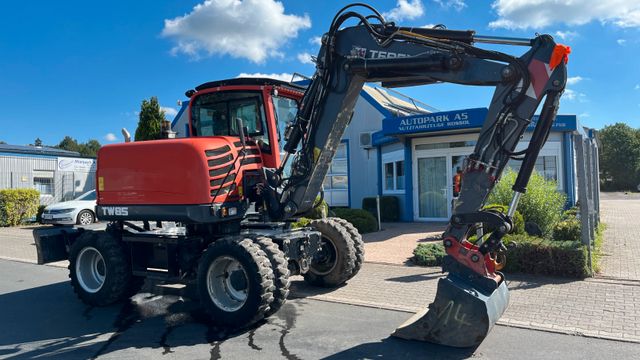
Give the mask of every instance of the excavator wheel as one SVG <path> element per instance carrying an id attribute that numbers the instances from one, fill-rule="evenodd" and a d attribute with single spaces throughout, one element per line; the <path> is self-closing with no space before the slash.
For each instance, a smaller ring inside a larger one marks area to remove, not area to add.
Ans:
<path id="1" fill-rule="evenodd" d="M 209 314 L 215 323 L 232 328 L 237 329 L 249 326 L 264 318 L 274 299 L 274 276 L 271 263 L 263 250 L 252 239 L 240 237 L 226 237 L 211 243 L 200 259 L 197 277 L 198 292 L 202 306 Z"/>
<path id="2" fill-rule="evenodd" d="M 361 268 L 364 261 L 365 253 L 364 244 L 362 236 L 354 225 L 345 219 L 335 217 L 331 218 L 337 222 L 344 227 L 351 237 L 353 241 L 356 254 L 356 260 L 354 269 L 351 277 L 355 276 Z"/>
<path id="3" fill-rule="evenodd" d="M 321 249 L 312 260 L 309 270 L 304 275 L 305 281 L 312 285 L 326 287 L 336 287 L 341 285 L 351 278 L 356 267 L 357 256 L 353 238 L 341 224 L 332 218 L 313 220 L 308 226 L 320 232 L 322 236 L 321 243 Z"/>
<path id="4" fill-rule="evenodd" d="M 274 299 L 265 315 L 267 317 L 277 312 L 282 306 L 285 303 L 289 293 L 290 282 L 289 277 L 290 273 L 288 267 L 288 262 L 282 250 L 268 237 L 257 237 L 255 241 L 265 253 L 271 264 L 271 268 L 273 272 L 275 289 L 273 293 Z"/>
<path id="5" fill-rule="evenodd" d="M 140 278 L 136 278 L 131 275 L 131 266 L 129 257 L 122 243 L 116 238 L 104 231 L 85 231 L 71 246 L 69 256 L 69 265 L 71 284 L 78 297 L 86 304 L 94 306 L 106 306 L 124 299 L 138 291 L 143 283 Z"/>

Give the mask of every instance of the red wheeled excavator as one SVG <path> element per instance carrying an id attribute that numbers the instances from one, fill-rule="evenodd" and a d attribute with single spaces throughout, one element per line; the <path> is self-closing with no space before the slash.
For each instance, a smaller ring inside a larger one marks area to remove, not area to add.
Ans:
<path id="1" fill-rule="evenodd" d="M 205 83 L 185 93 L 189 99 L 189 137 L 108 145 L 98 152 L 96 217 L 109 223 L 104 231 L 71 228 L 38 230 L 34 232 L 40 264 L 68 259 L 72 287 L 83 302 L 102 306 L 124 299 L 139 290 L 144 278 L 195 285 L 200 302 L 214 322 L 234 328 L 247 327 L 279 310 L 289 293 L 289 276 L 300 273 L 309 284 L 332 287 L 345 283 L 358 272 L 365 256 L 361 235 L 350 223 L 334 217 L 313 221 L 306 227 L 295 229 L 290 224 L 315 206 L 324 180 L 365 82 L 379 82 L 388 87 L 414 86 L 446 82 L 465 85 L 494 86 L 495 92 L 473 153 L 467 157 L 461 176 L 460 192 L 443 239 L 447 254 L 434 303 L 396 330 L 395 336 L 459 347 L 478 346 L 508 306 L 509 293 L 498 261 L 507 250 L 500 240 L 513 229 L 512 218 L 555 117 L 567 78 L 566 63 L 570 48 L 555 43 L 551 36 L 541 35 L 528 39 L 478 36 L 474 31 L 399 27 L 366 4 L 352 4 L 342 9 L 333 20 L 316 59 L 316 71 L 306 87 L 269 79 L 233 79 Z M 481 208 L 510 158 L 522 161 L 507 214 Z M 480 48 L 475 43 L 518 45 L 528 49 L 521 57 Z M 519 152 L 514 149 L 541 103 L 541 111 L 528 148 Z M 474 243 L 467 241 L 479 225 L 493 229 Z M 355 11 L 354 7 L 366 8 L 368 16 Z"/>

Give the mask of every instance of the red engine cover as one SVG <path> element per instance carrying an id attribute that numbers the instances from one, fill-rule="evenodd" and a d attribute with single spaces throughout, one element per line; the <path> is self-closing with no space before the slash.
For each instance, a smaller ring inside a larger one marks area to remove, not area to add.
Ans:
<path id="1" fill-rule="evenodd" d="M 186 205 L 211 203 L 217 194 L 215 202 L 236 201 L 242 197 L 242 173 L 238 170 L 255 170 L 262 167 L 261 153 L 255 143 L 250 142 L 244 155 L 240 154 L 241 146 L 239 139 L 232 137 L 196 137 L 186 138 L 124 143 L 104 146 L 98 151 L 97 180 L 97 205 Z"/>

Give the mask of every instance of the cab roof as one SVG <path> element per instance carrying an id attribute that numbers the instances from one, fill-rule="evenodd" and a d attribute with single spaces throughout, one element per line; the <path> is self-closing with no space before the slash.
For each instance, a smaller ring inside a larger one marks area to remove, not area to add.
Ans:
<path id="1" fill-rule="evenodd" d="M 261 86 L 265 85 L 286 87 L 299 91 L 304 91 L 306 87 L 299 84 L 284 81 L 270 78 L 260 78 L 239 77 L 241 78 L 236 78 L 207 82 L 200 85 L 195 88 L 196 91 L 200 91 L 206 89 L 223 86 L 244 85 L 250 85 Z"/>

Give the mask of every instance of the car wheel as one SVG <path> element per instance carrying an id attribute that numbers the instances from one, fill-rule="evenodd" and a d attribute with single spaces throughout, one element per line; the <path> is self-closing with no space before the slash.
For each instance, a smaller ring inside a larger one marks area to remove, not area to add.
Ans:
<path id="1" fill-rule="evenodd" d="M 92 224 L 95 220 L 95 218 L 93 214 L 90 210 L 83 210 L 81 211 L 80 211 L 77 217 L 77 224 L 82 225 L 87 225 Z"/>

